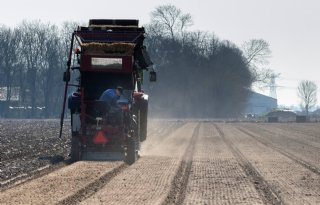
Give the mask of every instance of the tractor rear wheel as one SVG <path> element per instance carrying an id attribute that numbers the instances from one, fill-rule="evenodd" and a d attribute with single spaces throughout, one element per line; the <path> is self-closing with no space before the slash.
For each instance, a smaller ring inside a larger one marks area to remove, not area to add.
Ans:
<path id="1" fill-rule="evenodd" d="M 128 138 L 128 141 L 126 153 L 126 163 L 130 165 L 134 163 L 137 159 L 138 157 L 137 148 L 137 144 L 135 139 L 133 138 L 135 137 L 132 137 Z"/>
<path id="2" fill-rule="evenodd" d="M 148 107 L 148 101 L 146 100 L 142 100 L 140 106 L 140 117 L 139 121 L 140 137 L 140 141 L 142 142 L 146 140 L 147 136 L 147 129 Z"/>
<path id="3" fill-rule="evenodd" d="M 79 138 L 75 136 L 72 136 L 71 143 L 71 161 L 74 162 L 79 161 L 80 159 L 80 145 Z"/>
<path id="4" fill-rule="evenodd" d="M 141 112 L 140 115 L 140 141 L 142 142 L 146 140 L 147 136 L 147 112 L 143 111 L 145 112 Z"/>

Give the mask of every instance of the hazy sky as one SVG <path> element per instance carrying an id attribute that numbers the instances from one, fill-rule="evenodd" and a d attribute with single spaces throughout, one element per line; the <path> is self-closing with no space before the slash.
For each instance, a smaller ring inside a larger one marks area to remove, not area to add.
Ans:
<path id="1" fill-rule="evenodd" d="M 24 19 L 31 20 L 36 19 L 57 24 L 67 20 L 86 22 L 91 18 L 130 18 L 139 19 L 141 24 L 145 24 L 149 22 L 150 18 L 150 13 L 156 6 L 171 3 L 186 12 L 192 14 L 194 24 L 189 30 L 199 30 L 212 32 L 221 39 L 229 40 L 240 46 L 243 42 L 253 38 L 261 38 L 269 42 L 272 52 L 272 56 L 269 67 L 282 75 L 277 80 L 278 105 L 299 105 L 299 100 L 297 97 L 297 87 L 300 80 L 311 80 L 317 83 L 318 87 L 318 100 L 320 104 L 320 1 L 316 0 L 196 0 L 173 0 L 169 1 L 163 0 L 127 0 L 123 1 L 119 0 L 115 1 L 99 0 L 79 0 L 75 1 L 61 0 L 53 0 L 49 1 L 41 0 L 9 0 L 1 3 L 0 12 L 0 24 L 14 27 Z"/>

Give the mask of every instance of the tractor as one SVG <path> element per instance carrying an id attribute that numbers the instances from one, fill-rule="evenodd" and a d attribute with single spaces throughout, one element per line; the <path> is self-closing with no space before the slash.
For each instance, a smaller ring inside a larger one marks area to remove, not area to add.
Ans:
<path id="1" fill-rule="evenodd" d="M 145 34 L 145 29 L 139 26 L 139 20 L 99 19 L 91 19 L 87 27 L 80 26 L 72 33 L 71 44 L 68 57 L 67 68 L 63 76 L 65 83 L 64 97 L 60 125 L 60 137 L 61 137 L 64 120 L 66 101 L 68 101 L 68 107 L 70 111 L 71 121 L 71 160 L 74 162 L 81 160 L 123 160 L 129 164 L 133 164 L 137 160 L 141 142 L 147 139 L 148 96 L 142 89 L 143 75 L 144 71 L 149 70 L 149 78 L 151 82 L 156 81 L 156 73 L 152 67 L 153 64 L 148 54 L 144 44 Z M 123 89 L 122 95 L 117 100 L 116 108 L 112 106 L 107 102 L 99 99 L 103 92 L 108 89 L 114 89 L 120 85 Z M 75 89 L 68 97 L 68 87 L 74 87 Z M 76 73 L 76 76 L 70 74 Z"/>

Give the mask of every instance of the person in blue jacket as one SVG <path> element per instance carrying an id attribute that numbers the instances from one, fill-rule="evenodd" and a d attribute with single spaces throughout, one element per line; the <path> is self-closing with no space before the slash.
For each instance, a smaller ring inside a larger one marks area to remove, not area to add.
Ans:
<path id="1" fill-rule="evenodd" d="M 114 107 L 118 107 L 117 102 L 118 98 L 119 99 L 123 92 L 123 88 L 121 86 L 117 86 L 117 88 L 115 89 L 108 89 L 103 92 L 99 99 L 101 101 L 106 101 L 110 106 L 116 108 Z"/>

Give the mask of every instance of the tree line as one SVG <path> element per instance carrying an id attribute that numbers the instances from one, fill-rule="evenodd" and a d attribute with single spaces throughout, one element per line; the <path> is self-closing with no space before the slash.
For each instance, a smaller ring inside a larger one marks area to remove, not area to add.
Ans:
<path id="1" fill-rule="evenodd" d="M 262 40 L 252 40 L 246 43 L 242 49 L 229 41 L 222 41 L 212 34 L 200 31 L 187 31 L 188 27 L 193 24 L 191 14 L 184 13 L 173 5 L 164 5 L 156 8 L 151 14 L 151 22 L 145 26 L 147 31 L 146 45 L 158 75 L 158 82 L 154 84 L 147 82 L 145 77 L 144 90 L 150 94 L 150 115 L 164 117 L 232 117 L 241 115 L 246 105 L 248 92 L 254 82 L 262 82 L 268 79 L 269 71 L 265 69 L 259 69 L 258 63 L 268 58 L 270 51 L 267 43 Z M 1 94 L 5 93 L 0 102 L 0 117 L 23 117 L 31 118 L 38 117 L 51 118 L 58 117 L 61 109 L 63 85 L 62 74 L 66 67 L 67 55 L 70 44 L 71 33 L 76 28 L 77 24 L 73 22 L 68 22 L 59 27 L 59 26 L 39 21 L 23 22 L 15 28 L 0 26 L 0 82 Z M 8 107 L 21 108 L 24 112 L 12 113 Z M 18 92 L 18 100 L 14 100 Z"/>
<path id="2" fill-rule="evenodd" d="M 156 8 L 151 14 L 151 23 L 147 25 L 148 37 L 147 39 L 148 49 L 155 64 L 155 68 L 158 72 L 159 81 L 155 84 L 150 84 L 146 81 L 148 91 L 151 97 L 151 105 L 152 111 L 155 116 L 164 117 L 170 116 L 175 117 L 202 117 L 206 118 L 215 117 L 237 117 L 243 115 L 247 102 L 248 92 L 253 84 L 267 82 L 272 71 L 261 67 L 265 64 L 271 52 L 266 41 L 259 39 L 250 40 L 243 45 L 243 50 L 230 41 L 222 41 L 214 35 L 206 32 L 198 31 L 188 31 L 187 28 L 193 23 L 191 15 L 183 13 L 181 10 L 172 5 L 164 5 Z"/>
<path id="3" fill-rule="evenodd" d="M 0 81 L 1 93 L 0 116 L 5 117 L 25 117 L 29 118 L 40 117 L 57 117 L 61 109 L 62 99 L 61 93 L 63 89 L 62 74 L 66 67 L 67 55 L 71 34 L 74 28 L 75 23 L 68 22 L 59 27 L 55 25 L 43 23 L 39 21 L 32 21 L 30 22 L 24 21 L 15 28 L 0 26 Z"/>

